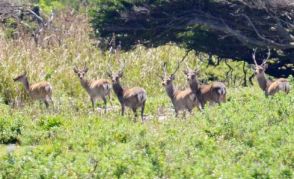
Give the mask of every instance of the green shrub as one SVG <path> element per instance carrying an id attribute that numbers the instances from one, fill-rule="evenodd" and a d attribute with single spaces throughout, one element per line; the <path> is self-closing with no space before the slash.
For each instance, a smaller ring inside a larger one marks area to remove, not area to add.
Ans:
<path id="1" fill-rule="evenodd" d="M 0 117 L 0 144 L 21 143 L 20 142 L 19 137 L 21 134 L 23 127 L 21 120 L 10 116 L 5 117 L 1 116 L 3 117 Z"/>
<path id="2" fill-rule="evenodd" d="M 59 116 L 43 116 L 39 119 L 38 124 L 41 128 L 42 128 L 46 130 L 51 130 L 49 129 L 54 128 L 59 127 L 63 125 L 63 118 Z"/>

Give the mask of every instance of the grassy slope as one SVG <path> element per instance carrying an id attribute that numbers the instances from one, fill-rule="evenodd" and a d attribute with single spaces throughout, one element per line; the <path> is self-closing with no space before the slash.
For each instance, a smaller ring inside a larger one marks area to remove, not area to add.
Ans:
<path id="1" fill-rule="evenodd" d="M 87 64 L 89 68 L 88 78 L 96 78 L 105 77 L 105 70 L 110 62 L 116 69 L 120 66 L 111 55 L 102 53 L 91 45 L 91 41 L 88 37 L 89 29 L 86 25 L 78 23 L 73 18 L 72 27 L 63 27 L 70 32 L 62 37 L 63 42 L 61 47 L 41 48 L 35 48 L 32 43 L 25 41 L 17 43 L 1 39 L 0 92 L 2 100 L 0 107 L 0 142 L 5 143 L 17 140 L 20 144 L 15 147 L 6 145 L 0 145 L 0 178 L 31 178 L 42 177 L 51 178 L 55 176 L 79 178 L 94 177 L 111 178 L 115 176 L 142 178 L 180 178 L 195 176 L 214 178 L 234 178 L 238 177 L 249 178 L 293 178 L 294 162 L 294 132 L 294 90 L 287 96 L 279 94 L 273 98 L 265 98 L 257 86 L 245 88 L 239 87 L 229 87 L 229 101 L 221 106 L 209 107 L 202 114 L 195 109 L 193 114 L 185 119 L 175 119 L 171 109 L 171 104 L 160 84 L 157 74 L 161 72 L 159 67 L 163 60 L 170 60 L 169 72 L 176 66 L 176 61 L 182 57 L 184 50 L 174 46 L 167 46 L 149 50 L 139 47 L 132 51 L 122 54 L 127 67 L 122 83 L 127 86 L 133 86 L 138 85 L 146 88 L 149 97 L 147 104 L 146 114 L 149 121 L 143 124 L 132 122 L 132 113 L 122 118 L 119 114 L 118 102 L 113 94 L 111 111 L 104 115 L 99 112 L 91 112 L 89 100 L 72 70 L 73 66 Z M 54 90 L 55 110 L 46 111 L 36 103 L 28 101 L 22 86 L 12 82 L 12 78 L 25 70 L 28 72 L 31 81 L 35 82 L 46 79 L 52 83 Z M 202 64 L 203 77 L 213 73 L 221 79 L 225 78 L 225 65 L 221 64 L 220 70 Z M 15 109 L 3 104 L 6 99 L 25 100 L 24 107 Z M 185 80 L 183 74 L 178 72 L 176 85 L 185 85 Z M 188 59 L 188 63 L 193 64 L 196 57 L 192 53 Z M 240 71 L 234 71 L 238 79 L 242 77 Z M 231 63 L 235 68 L 243 64 Z"/>

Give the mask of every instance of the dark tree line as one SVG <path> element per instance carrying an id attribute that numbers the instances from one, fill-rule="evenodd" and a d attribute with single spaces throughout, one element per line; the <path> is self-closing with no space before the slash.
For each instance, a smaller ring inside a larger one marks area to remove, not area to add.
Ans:
<path id="1" fill-rule="evenodd" d="M 259 48 L 259 59 L 264 57 L 268 48 L 272 48 L 272 59 L 275 61 L 270 66 L 267 72 L 274 76 L 288 76 L 294 73 L 294 2 L 291 0 L 127 0 L 111 0 L 109 1 L 99 1 L 97 8 L 92 11 L 92 24 L 98 37 L 103 41 L 107 42 L 112 37 L 112 33 L 116 34 L 118 39 L 122 42 L 124 48 L 130 48 L 139 41 L 146 46 L 155 46 L 164 44 L 170 42 L 174 42 L 187 48 L 217 56 L 221 59 L 231 58 L 237 60 L 243 60 L 249 63 L 253 63 L 251 56 L 253 48 Z"/>

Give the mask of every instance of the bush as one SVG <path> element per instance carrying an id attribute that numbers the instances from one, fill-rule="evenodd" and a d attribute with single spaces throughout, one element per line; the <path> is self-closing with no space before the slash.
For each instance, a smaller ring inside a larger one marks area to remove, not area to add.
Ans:
<path id="1" fill-rule="evenodd" d="M 2 117 L 4 116 L 0 117 L 0 144 L 11 144 L 20 143 L 19 136 L 20 136 L 22 131 L 23 125 L 20 119 L 16 119 L 10 116 L 8 117 Z"/>

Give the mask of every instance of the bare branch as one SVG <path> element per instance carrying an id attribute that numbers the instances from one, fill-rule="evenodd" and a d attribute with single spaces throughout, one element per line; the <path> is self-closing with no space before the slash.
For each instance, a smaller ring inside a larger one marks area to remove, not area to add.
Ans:
<path id="1" fill-rule="evenodd" d="M 175 75 L 178 70 L 179 70 L 180 66 L 180 65 L 186 58 L 191 50 L 190 48 L 189 50 L 187 50 L 185 54 L 181 60 L 182 61 L 178 61 L 177 66 L 177 67 L 173 73 L 171 74 L 174 75 Z"/>

